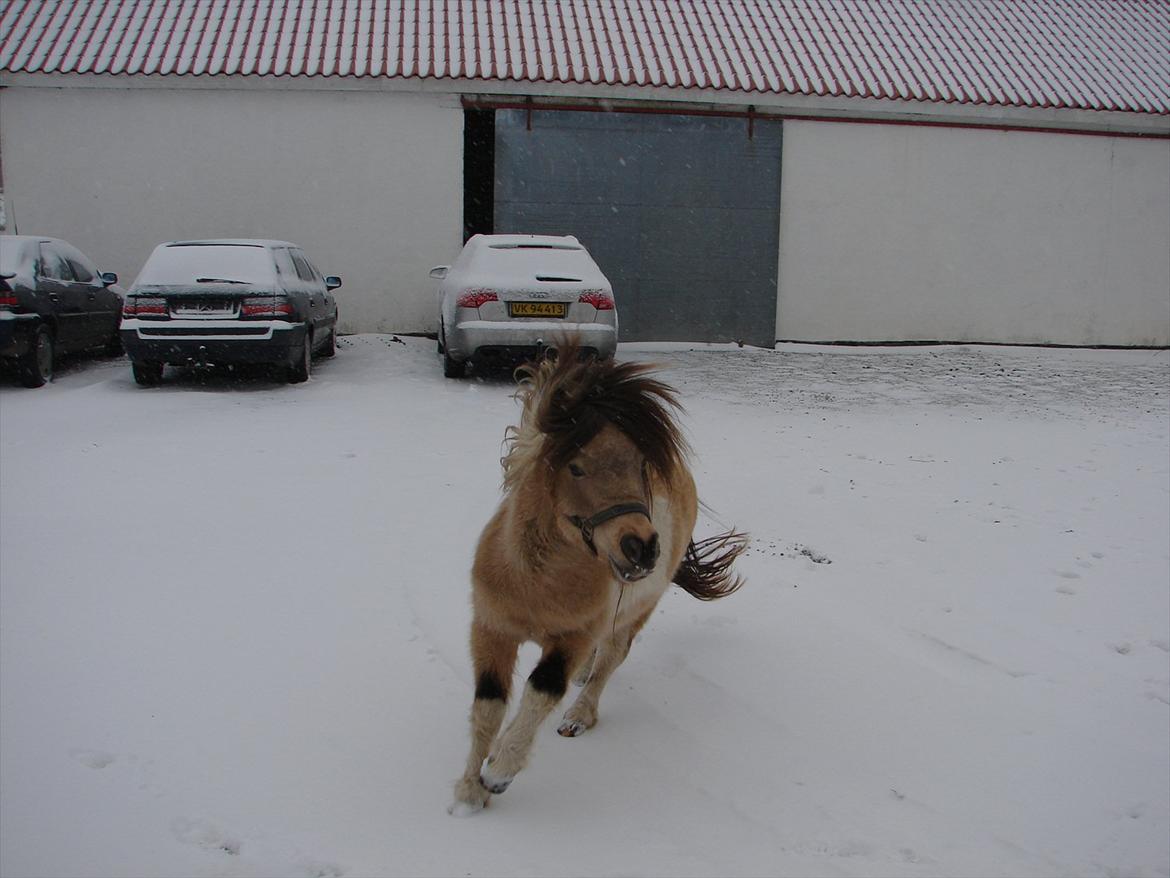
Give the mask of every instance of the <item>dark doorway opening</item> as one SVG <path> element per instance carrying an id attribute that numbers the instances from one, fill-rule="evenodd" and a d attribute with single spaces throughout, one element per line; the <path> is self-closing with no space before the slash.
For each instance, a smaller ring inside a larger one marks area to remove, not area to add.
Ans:
<path id="1" fill-rule="evenodd" d="M 464 114 L 464 175 L 463 236 L 464 243 L 475 234 L 492 234 L 494 227 L 495 129 L 495 109 L 465 109 Z"/>

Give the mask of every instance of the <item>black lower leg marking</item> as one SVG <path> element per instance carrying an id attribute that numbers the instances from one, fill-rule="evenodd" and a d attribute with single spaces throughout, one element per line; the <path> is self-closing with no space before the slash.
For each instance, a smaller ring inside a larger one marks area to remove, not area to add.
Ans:
<path id="1" fill-rule="evenodd" d="M 529 682 L 535 690 L 558 698 L 564 695 L 567 687 L 567 673 L 566 658 L 564 654 L 558 651 L 553 651 L 543 658 L 536 666 L 529 678 Z"/>
<path id="2" fill-rule="evenodd" d="M 507 700 L 507 689 L 503 682 L 492 672 L 488 671 L 481 674 L 477 682 L 474 699 L 490 699 Z"/>

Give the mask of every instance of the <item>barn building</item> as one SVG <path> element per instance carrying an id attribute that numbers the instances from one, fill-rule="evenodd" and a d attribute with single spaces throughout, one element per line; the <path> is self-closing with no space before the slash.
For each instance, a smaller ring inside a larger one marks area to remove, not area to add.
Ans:
<path id="1" fill-rule="evenodd" d="M 157 242 L 197 236 L 292 239 L 346 284 L 339 292 L 345 331 L 434 332 L 438 313 L 428 269 L 452 261 L 466 237 L 479 231 L 577 234 L 614 282 L 625 341 L 963 342 L 1141 346 L 1170 346 L 1170 0 L 214 0 L 0 0 L 0 167 L 4 230 L 64 237 L 130 281 Z"/>

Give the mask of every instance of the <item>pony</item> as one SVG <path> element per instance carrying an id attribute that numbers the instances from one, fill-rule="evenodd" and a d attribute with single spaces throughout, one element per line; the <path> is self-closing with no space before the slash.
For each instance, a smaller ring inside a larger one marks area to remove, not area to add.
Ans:
<path id="1" fill-rule="evenodd" d="M 582 688 L 556 730 L 564 737 L 577 737 L 596 724 L 600 694 L 672 581 L 700 600 L 715 600 L 735 592 L 743 583 L 730 569 L 747 545 L 747 536 L 734 530 L 697 542 L 692 537 L 699 501 L 687 461 L 690 451 L 674 415 L 682 411 L 675 389 L 652 376 L 653 366 L 588 357 L 573 339 L 540 361 L 517 369 L 522 416 L 505 434 L 502 501 L 480 535 L 472 568 L 470 649 L 476 685 L 470 717 L 472 746 L 448 813 L 462 817 L 481 810 L 494 794 L 502 794 L 528 761 L 537 731 L 567 691 L 570 679 Z M 517 712 L 501 735 L 519 646 L 532 640 L 541 647 L 541 657 L 525 683 Z"/>

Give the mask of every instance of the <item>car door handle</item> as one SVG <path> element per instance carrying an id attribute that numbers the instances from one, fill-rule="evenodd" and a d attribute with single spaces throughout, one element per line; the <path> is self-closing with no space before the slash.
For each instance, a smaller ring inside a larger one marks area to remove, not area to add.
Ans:
<path id="1" fill-rule="evenodd" d="M 53 303 L 59 302 L 59 295 L 56 293 L 50 293 L 49 298 Z"/>

